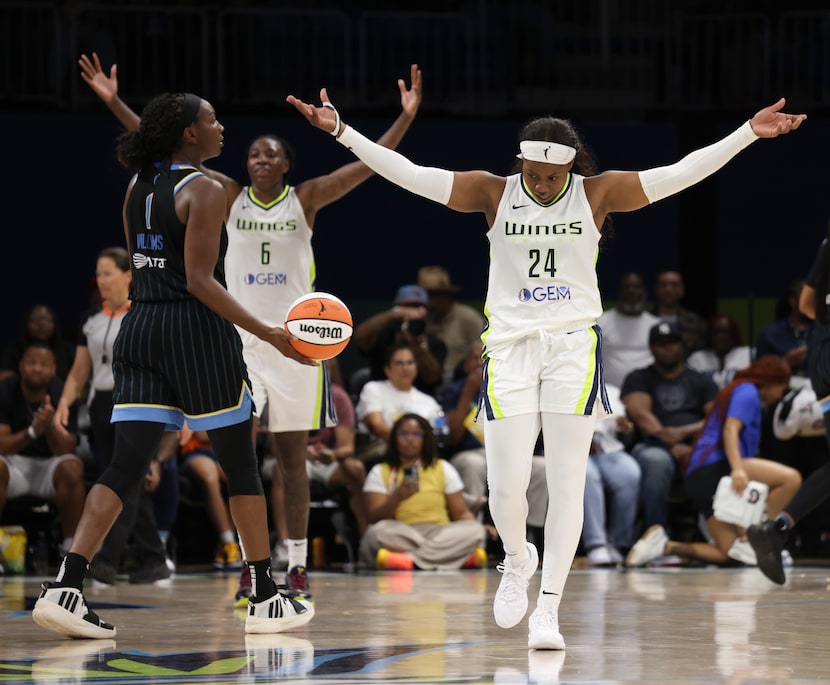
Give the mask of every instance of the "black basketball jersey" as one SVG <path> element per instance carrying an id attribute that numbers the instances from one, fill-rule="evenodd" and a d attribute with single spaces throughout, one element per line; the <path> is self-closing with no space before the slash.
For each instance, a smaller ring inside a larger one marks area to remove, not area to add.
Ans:
<path id="1" fill-rule="evenodd" d="M 164 301 L 194 299 L 187 289 L 184 261 L 185 226 L 179 219 L 175 210 L 175 195 L 188 183 L 204 174 L 193 166 L 173 164 L 168 171 L 158 167 L 145 168 L 134 177 L 132 190 L 126 209 L 130 251 L 132 260 L 132 275 L 131 298 L 134 302 Z M 227 247 L 227 235 L 223 224 L 219 256 L 214 272 L 215 279 L 225 286 L 224 269 L 224 258 Z"/>

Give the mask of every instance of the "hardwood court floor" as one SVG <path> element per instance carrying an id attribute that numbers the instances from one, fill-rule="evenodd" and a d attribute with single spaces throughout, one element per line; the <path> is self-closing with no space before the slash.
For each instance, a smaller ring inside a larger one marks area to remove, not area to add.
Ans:
<path id="1" fill-rule="evenodd" d="M 154 586 L 92 585 L 86 590 L 89 603 L 119 630 L 115 641 L 68 640 L 34 625 L 29 612 L 38 590 L 38 578 L 8 577 L 0 581 L 0 683 L 237 683 L 491 683 L 576 683 L 745 684 L 830 682 L 830 568 L 794 567 L 785 586 L 774 586 L 755 569 L 574 570 L 570 576 L 560 616 L 567 652 L 527 651 L 527 620 L 507 631 L 495 626 L 490 603 L 501 576 L 495 571 L 365 573 L 361 575 L 316 572 L 311 576 L 317 614 L 310 624 L 287 634 L 245 637 L 244 612 L 230 607 L 237 577 L 191 572 Z M 536 597 L 539 573 L 531 580 L 531 604 Z"/>

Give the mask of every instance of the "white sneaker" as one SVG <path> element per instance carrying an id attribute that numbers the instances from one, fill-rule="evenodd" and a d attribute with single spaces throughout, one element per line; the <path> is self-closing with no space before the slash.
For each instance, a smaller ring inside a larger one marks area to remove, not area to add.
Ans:
<path id="1" fill-rule="evenodd" d="M 252 596 L 248 602 L 248 614 L 246 619 L 245 632 L 254 634 L 277 633 L 304 625 L 310 621 L 315 612 L 313 604 L 303 598 L 293 598 L 283 594 L 284 587 L 280 587 L 274 596 L 258 602 Z"/>
<path id="2" fill-rule="evenodd" d="M 743 540 L 736 538 L 727 553 L 728 557 L 749 566 L 757 566 L 757 556 L 754 550 L 747 540 Z"/>
<path id="3" fill-rule="evenodd" d="M 504 562 L 496 566 L 497 570 L 503 574 L 494 599 L 493 610 L 496 623 L 503 628 L 513 627 L 523 619 L 527 611 L 528 605 L 527 590 L 529 581 L 538 567 L 538 553 L 536 548 L 532 543 L 526 542 L 529 558 L 523 563 L 514 567 L 509 557 L 505 557 Z"/>
<path id="4" fill-rule="evenodd" d="M 616 563 L 612 558 L 609 547 L 606 545 L 602 545 L 589 550 L 586 556 L 590 565 L 596 567 L 605 567 L 614 565 Z"/>
<path id="5" fill-rule="evenodd" d="M 664 556 L 666 544 L 668 543 L 669 539 L 664 528 L 659 525 L 652 525 L 634 545 L 629 552 L 625 561 L 626 566 L 631 567 L 635 567 L 642 566 L 651 561 L 660 557 Z"/>
<path id="6" fill-rule="evenodd" d="M 528 645 L 529 649 L 558 650 L 565 650 L 565 645 L 564 639 L 559 630 L 557 612 L 545 611 L 537 607 L 531 615 L 529 619 L 529 630 Z"/>
<path id="7" fill-rule="evenodd" d="M 607 549 L 613 564 L 621 564 L 624 562 L 624 558 L 618 549 L 614 545 L 608 544 Z"/>
<path id="8" fill-rule="evenodd" d="M 71 638 L 112 639 L 116 634 L 116 627 L 105 622 L 88 608 L 81 590 L 70 587 L 56 587 L 50 582 L 46 582 L 42 584 L 42 591 L 34 606 L 32 617 L 37 624 Z"/>

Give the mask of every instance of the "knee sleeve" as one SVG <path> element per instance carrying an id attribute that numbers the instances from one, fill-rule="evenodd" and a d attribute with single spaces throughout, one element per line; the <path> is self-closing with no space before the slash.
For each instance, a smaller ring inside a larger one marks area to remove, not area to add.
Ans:
<path id="1" fill-rule="evenodd" d="M 108 487 L 116 493 L 123 503 L 137 488 L 146 474 L 152 459 L 157 452 L 164 429 L 162 424 L 128 421 L 116 423 L 114 452 L 110 462 L 98 480 L 98 482 Z"/>
<path id="2" fill-rule="evenodd" d="M 219 463 L 223 469 L 227 478 L 229 496 L 246 495 L 265 495 L 258 469 L 257 459 L 252 439 L 252 419 L 244 422 L 208 431 L 212 447 Z"/>

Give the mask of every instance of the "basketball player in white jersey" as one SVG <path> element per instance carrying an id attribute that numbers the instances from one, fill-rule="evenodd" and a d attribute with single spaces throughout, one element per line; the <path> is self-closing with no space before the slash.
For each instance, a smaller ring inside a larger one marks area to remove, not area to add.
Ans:
<path id="1" fill-rule="evenodd" d="M 586 465 L 597 415 L 608 411 L 601 364 L 601 333 L 595 322 L 602 309 L 595 268 L 602 228 L 610 212 L 632 211 L 673 194 L 709 176 L 758 137 L 773 137 L 796 129 L 807 116 L 781 113 L 784 99 L 764 109 L 723 140 L 695 152 L 675 164 L 640 172 L 610 171 L 598 174 L 570 121 L 545 117 L 531 121 L 521 130 L 518 172 L 505 178 L 483 171 L 456 172 L 417 166 L 399 154 L 376 145 L 342 122 L 323 88 L 319 108 L 290 96 L 286 99 L 315 126 L 331 134 L 379 174 L 406 189 L 462 212 L 482 212 L 487 220 L 491 259 L 485 313 L 488 321 L 482 336 L 484 362 L 478 421 L 483 419 L 492 517 L 505 547 L 506 558 L 497 568 L 503 575 L 493 604 L 496 623 L 508 629 L 522 621 L 528 608 L 527 586 L 538 565 L 538 552 L 526 539 L 527 491 L 534 445 L 541 426 L 544 439 L 549 500 L 540 595 L 529 621 L 529 648 L 565 649 L 558 623 L 558 606 L 581 533 Z"/>
<path id="2" fill-rule="evenodd" d="M 285 141 L 271 134 L 256 138 L 248 147 L 247 164 L 251 184 L 244 187 L 224 174 L 204 168 L 204 173 L 222 184 L 226 192 L 228 212 L 226 223 L 229 243 L 225 261 L 227 290 L 259 319 L 272 325 L 283 326 L 290 303 L 314 289 L 315 269 L 311 243 L 313 225 L 318 210 L 342 197 L 374 173 L 362 162 L 349 163 L 326 175 L 304 181 L 293 187 L 286 182 L 294 162 L 293 152 Z M 288 533 L 288 586 L 302 596 L 310 598 L 306 571 L 309 488 L 306 467 L 308 431 L 336 423 L 326 365 L 307 366 L 273 353 L 241 329 L 244 356 L 259 416 L 267 405 L 268 430 L 273 434 L 285 481 L 285 514 Z M 140 119 L 118 96 L 116 64 L 108 76 L 103 73 L 97 54 L 92 58 L 81 56 L 82 77 L 128 130 L 137 130 Z M 382 146 L 396 147 L 411 124 L 421 102 L 421 71 L 412 64 L 409 87 L 399 78 L 402 113 L 377 142 Z M 246 601 L 251 586 L 244 567 L 237 599 Z"/>

